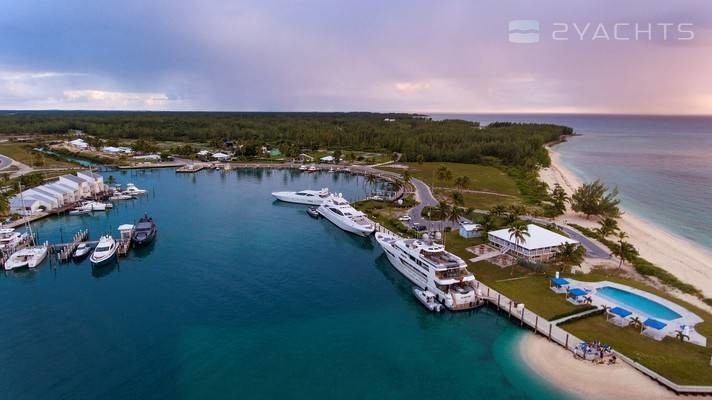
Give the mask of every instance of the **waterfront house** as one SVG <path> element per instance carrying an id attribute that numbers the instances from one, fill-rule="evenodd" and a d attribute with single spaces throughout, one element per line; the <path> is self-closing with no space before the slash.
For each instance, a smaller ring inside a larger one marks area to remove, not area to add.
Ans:
<path id="1" fill-rule="evenodd" d="M 473 238 L 480 237 L 482 233 L 481 227 L 479 224 L 469 223 L 464 223 L 464 222 L 460 224 L 459 231 L 459 235 L 464 238 Z"/>
<path id="2" fill-rule="evenodd" d="M 126 147 L 122 147 L 106 146 L 101 149 L 105 153 L 117 155 L 124 154 L 132 154 L 133 152 L 132 148 Z"/>
<path id="3" fill-rule="evenodd" d="M 515 242 L 514 238 L 510 236 L 509 230 L 506 228 L 494 231 L 488 233 L 488 239 L 490 243 L 498 248 L 504 253 L 510 252 L 519 257 L 532 261 L 546 261 L 550 259 L 559 251 L 559 247 L 564 243 L 579 244 L 579 242 L 559 234 L 533 224 L 527 225 L 528 231 L 528 236 L 525 236 L 523 241 L 519 243 Z"/>
<path id="4" fill-rule="evenodd" d="M 83 179 L 73 175 L 64 175 L 59 177 L 59 182 L 74 189 L 75 189 L 75 198 L 86 198 L 90 197 L 92 193 L 91 188 L 88 182 Z"/>
<path id="5" fill-rule="evenodd" d="M 320 159 L 320 163 L 334 163 L 336 162 L 336 158 L 334 156 L 328 155 L 324 157 L 321 157 Z"/>

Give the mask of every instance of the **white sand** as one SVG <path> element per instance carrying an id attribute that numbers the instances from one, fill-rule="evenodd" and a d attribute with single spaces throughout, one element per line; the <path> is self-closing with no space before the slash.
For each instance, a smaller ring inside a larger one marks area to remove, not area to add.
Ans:
<path id="1" fill-rule="evenodd" d="M 580 398 L 593 399 L 678 399 L 675 394 L 620 360 L 614 365 L 597 365 L 590 362 L 573 358 L 572 354 L 543 337 L 528 333 L 520 342 L 520 353 L 523 360 L 532 371 L 555 386 Z"/>
<path id="2" fill-rule="evenodd" d="M 641 256 L 658 266 L 665 269 L 686 283 L 690 283 L 703 291 L 705 297 L 712 297 L 712 251 L 695 244 L 684 238 L 666 231 L 655 225 L 625 210 L 619 222 L 619 227 L 629 235 L 628 241 L 637 248 Z M 551 187 L 558 182 L 570 195 L 582 182 L 572 173 L 563 166 L 557 152 L 549 148 L 552 166 L 540 171 L 540 179 Z M 583 226 L 594 227 L 599 226 L 593 219 L 589 220 L 568 210 L 565 216 L 559 217 L 558 221 L 574 222 Z"/>

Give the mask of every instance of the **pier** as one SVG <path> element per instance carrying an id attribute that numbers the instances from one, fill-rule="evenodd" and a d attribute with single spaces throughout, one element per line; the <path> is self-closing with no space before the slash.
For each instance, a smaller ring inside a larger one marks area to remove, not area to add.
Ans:
<path id="1" fill-rule="evenodd" d="M 88 230 L 85 229 L 78 232 L 73 236 L 73 240 L 69 243 L 62 246 L 58 248 L 57 246 L 51 246 L 57 253 L 57 257 L 60 262 L 65 262 L 69 261 L 72 257 L 72 255 L 78 246 L 86 240 L 88 236 Z"/>

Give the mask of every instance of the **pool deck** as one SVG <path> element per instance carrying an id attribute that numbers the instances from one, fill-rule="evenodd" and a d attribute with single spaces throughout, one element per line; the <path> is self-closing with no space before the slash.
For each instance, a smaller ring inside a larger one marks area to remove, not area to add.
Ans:
<path id="1" fill-rule="evenodd" d="M 673 302 L 648 292 L 625 285 L 609 281 L 589 282 L 578 281 L 567 278 L 570 282 L 570 288 L 577 287 L 590 291 L 589 295 L 592 300 L 592 305 L 599 307 L 614 307 L 618 306 L 626 309 L 632 312 L 631 318 L 636 316 L 642 321 L 651 318 L 659 320 L 668 325 L 661 330 L 667 336 L 676 337 L 677 331 L 682 329 L 682 325 L 690 327 L 690 335 L 689 342 L 702 346 L 706 346 L 708 339 L 694 330 L 694 325 L 704 322 L 702 318 L 683 307 Z M 643 311 L 629 305 L 621 303 L 607 297 L 596 294 L 596 290 L 604 287 L 610 287 L 635 294 L 666 307 L 680 315 L 682 317 L 672 320 L 666 320 L 654 317 L 647 314 Z"/>

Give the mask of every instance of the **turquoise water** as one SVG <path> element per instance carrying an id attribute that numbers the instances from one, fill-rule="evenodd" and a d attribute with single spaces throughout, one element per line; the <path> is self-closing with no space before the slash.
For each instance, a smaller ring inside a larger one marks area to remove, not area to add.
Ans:
<path id="1" fill-rule="evenodd" d="M 45 264 L 35 271 L 0 274 L 3 305 L 0 309 L 0 398 L 17 399 L 73 398 L 130 399 L 198 398 L 297 399 L 365 398 L 498 399 L 564 398 L 519 363 L 515 346 L 524 331 L 487 308 L 477 312 L 430 314 L 413 299 L 408 282 L 393 270 L 373 240 L 347 234 L 326 221 L 309 218 L 301 206 L 272 202 L 270 191 L 328 187 L 352 199 L 368 192 L 361 178 L 340 174 L 311 174 L 282 171 L 205 171 L 195 175 L 176 174 L 171 170 L 112 172 L 122 184 L 132 182 L 150 191 L 144 198 L 122 203 L 107 214 L 46 219 L 34 225 L 42 240 L 58 241 L 87 226 L 93 238 L 106 231 L 115 233 L 118 225 L 136 220 L 146 211 L 158 222 L 159 234 L 153 246 L 131 254 L 115 266 L 93 271 L 89 264 Z"/>
<path id="2" fill-rule="evenodd" d="M 61 159 L 75 163 L 85 167 L 92 167 L 97 165 L 96 163 L 90 160 L 73 156 L 66 155 L 57 153 L 53 151 L 41 149 L 33 149 L 36 151 L 55 156 Z"/>
<path id="3" fill-rule="evenodd" d="M 667 320 L 668 321 L 681 318 L 681 315 L 659 303 L 631 292 L 613 287 L 606 286 L 597 289 L 596 293 L 601 296 L 609 299 L 618 303 L 623 307 L 632 311 L 657 319 Z"/>
<path id="4" fill-rule="evenodd" d="M 439 115 L 435 118 L 456 117 L 486 123 L 497 121 L 552 123 L 570 126 L 581 136 L 572 138 L 556 147 L 561 156 L 562 163 L 585 182 L 600 178 L 608 185 L 619 187 L 622 204 L 625 209 L 669 231 L 712 249 L 712 214 L 710 207 L 712 200 L 712 116 L 659 116 L 524 114 L 502 115 L 463 115 Z"/>

